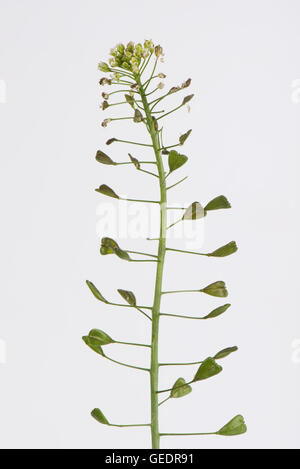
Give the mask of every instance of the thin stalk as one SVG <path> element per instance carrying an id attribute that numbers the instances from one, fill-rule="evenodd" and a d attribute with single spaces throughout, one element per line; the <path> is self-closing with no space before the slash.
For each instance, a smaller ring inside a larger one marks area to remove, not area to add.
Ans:
<path id="1" fill-rule="evenodd" d="M 131 259 L 127 261 L 132 262 L 158 262 L 157 260 L 153 259 L 141 259 L 143 260 L 135 259 Z"/>
<path id="2" fill-rule="evenodd" d="M 179 109 L 184 106 L 184 104 L 180 104 L 180 105 L 171 110 L 172 111 L 167 112 L 161 116 L 157 118 L 157 120 L 162 119 L 162 118 L 167 116 L 173 112 L 177 111 Z"/>
<path id="3" fill-rule="evenodd" d="M 122 424 L 124 425 L 120 424 L 110 424 L 110 423 L 106 425 L 116 427 L 122 428 L 125 427 L 136 427 L 151 426 L 151 424 Z"/>
<path id="4" fill-rule="evenodd" d="M 158 260 L 156 272 L 155 290 L 153 303 L 152 316 L 151 360 L 150 371 L 150 382 L 151 404 L 151 425 L 152 449 L 159 449 L 160 445 L 159 423 L 158 414 L 158 378 L 159 374 L 158 357 L 158 348 L 159 326 L 160 311 L 162 284 L 164 266 L 164 262 L 166 250 L 166 206 L 167 198 L 166 193 L 165 174 L 164 167 L 160 151 L 159 133 L 155 129 L 145 91 L 138 77 L 139 89 L 143 104 L 153 148 L 158 168 L 160 188 L 160 230 L 158 252 Z"/>
<path id="5" fill-rule="evenodd" d="M 216 432 L 209 432 L 205 433 L 160 433 L 160 436 L 186 436 L 207 435 L 215 435 L 218 433 Z"/>
<path id="6" fill-rule="evenodd" d="M 177 252 L 193 254 L 203 256 L 209 256 L 209 254 L 201 253 L 190 251 L 182 250 L 171 248 L 165 248 L 169 251 L 172 251 Z"/>
<path id="7" fill-rule="evenodd" d="M 150 92 L 145 95 L 148 96 L 159 90 L 159 88 L 156 88 L 154 89 Z"/>
<path id="8" fill-rule="evenodd" d="M 150 78 L 143 84 L 145 85 L 141 85 L 141 95 L 143 91 L 144 95 L 154 75 L 158 60 L 158 58 L 156 58 L 152 72 Z M 150 108 L 149 110 L 149 115 L 150 113 Z M 148 106 L 148 103 L 147 104 Z M 148 107 L 149 109 L 149 106 Z"/>
<path id="9" fill-rule="evenodd" d="M 151 371 L 147 368 L 145 368 L 132 365 L 121 362 L 117 360 L 111 358 L 105 355 L 105 358 L 108 359 L 108 360 L 120 365 L 131 368 L 144 371 Z"/>
<path id="10" fill-rule="evenodd" d="M 110 96 L 114 94 L 120 93 L 124 93 L 124 92 L 128 93 L 128 89 L 121 89 L 123 90 L 118 90 L 108 93 L 106 93 Z M 138 93 L 137 91 L 131 90 L 130 91 L 134 93 Z M 118 83 L 113 83 L 116 84 L 120 84 Z"/>
<path id="11" fill-rule="evenodd" d="M 115 339 L 114 343 L 125 345 L 138 346 L 143 347 L 147 347 L 151 348 L 151 345 L 145 344 L 135 343 L 120 341 L 116 341 Z"/>
<path id="12" fill-rule="evenodd" d="M 151 321 L 152 321 L 152 318 L 146 313 L 141 309 L 139 308 L 141 307 L 135 307 L 135 309 L 136 309 L 140 312 Z"/>
<path id="13" fill-rule="evenodd" d="M 118 139 L 115 140 L 118 142 L 130 144 L 133 144 L 141 146 L 152 147 L 152 145 L 148 144 L 141 143 L 129 141 Z"/>
<path id="14" fill-rule="evenodd" d="M 134 202 L 149 203 L 158 203 L 158 204 L 161 202 L 157 201 L 149 200 L 135 199 L 123 198 L 119 197 L 119 200 L 122 200 Z"/>
<path id="15" fill-rule="evenodd" d="M 183 178 L 172 185 L 166 188 L 168 189 L 165 190 L 169 190 L 173 188 L 178 185 L 184 181 L 189 177 L 187 176 Z"/>
<path id="16" fill-rule="evenodd" d="M 135 306 L 128 304 L 122 304 L 111 302 L 107 302 L 107 304 L 120 307 L 138 308 L 149 309 L 147 310 L 152 310 L 152 307 L 144 306 Z"/>
<path id="17" fill-rule="evenodd" d="M 168 226 L 167 229 L 169 229 L 176 225 L 177 224 L 183 220 L 181 219 L 178 220 Z"/>
<path id="18" fill-rule="evenodd" d="M 194 292 L 201 292 L 201 290 L 178 290 L 174 291 L 165 291 L 161 293 L 163 294 L 179 293 Z"/>
<path id="19" fill-rule="evenodd" d="M 194 365 L 203 363 L 203 361 L 197 361 L 195 362 L 178 363 L 159 363 L 159 366 L 177 366 Z"/>
<path id="20" fill-rule="evenodd" d="M 135 164 L 134 162 L 130 161 L 126 162 L 115 162 L 115 165 L 120 165 Z M 148 161 L 139 161 L 140 164 L 155 164 L 156 166 L 156 162 Z"/>
<path id="21" fill-rule="evenodd" d="M 157 258 L 157 255 L 147 253 L 136 251 L 131 251 L 127 250 L 126 252 L 128 253 L 140 255 L 143 255 L 151 257 Z"/>
<path id="22" fill-rule="evenodd" d="M 159 403 L 158 406 L 162 405 L 163 404 L 170 399 L 170 396 L 168 396 L 168 397 Z"/>
<path id="23" fill-rule="evenodd" d="M 204 317 L 199 317 L 187 316 L 175 314 L 164 313 L 160 313 L 161 316 L 175 317 L 177 318 L 192 319 L 203 320 L 206 318 Z"/>
<path id="24" fill-rule="evenodd" d="M 166 150 L 172 148 L 174 148 L 182 145 L 179 143 L 178 144 L 170 145 L 171 146 L 162 147 L 161 150 Z"/>
<path id="25" fill-rule="evenodd" d="M 157 178 L 158 178 L 160 177 L 156 174 L 146 170 L 139 168 L 138 170 L 145 173 L 153 176 Z"/>

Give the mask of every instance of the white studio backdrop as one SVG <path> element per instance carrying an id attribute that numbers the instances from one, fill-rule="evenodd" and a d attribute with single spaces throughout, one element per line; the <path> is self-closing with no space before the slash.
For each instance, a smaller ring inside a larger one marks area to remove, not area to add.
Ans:
<path id="1" fill-rule="evenodd" d="M 197 385 L 189 396 L 166 404 L 161 411 L 162 431 L 214 431 L 237 413 L 245 415 L 249 433 L 238 437 L 179 437 L 162 439 L 162 448 L 299 448 L 300 325 L 298 299 L 299 232 L 300 6 L 298 0 L 202 1 L 102 2 L 98 0 L 24 0 L 0 0 L 1 221 L 0 412 L 0 448 L 143 448 L 151 445 L 148 429 L 114 429 L 99 425 L 88 413 L 97 406 L 114 422 L 145 421 L 149 419 L 149 382 L 143 373 L 106 362 L 84 346 L 81 337 L 95 326 L 122 340 L 149 341 L 148 325 L 141 315 L 97 303 L 84 284 L 86 278 L 94 282 L 108 298 L 117 299 L 116 288 L 132 290 L 144 305 L 152 302 L 154 267 L 150 264 L 129 264 L 111 256 L 99 256 L 100 236 L 118 237 L 117 203 L 113 203 L 108 226 L 103 226 L 103 204 L 108 201 L 93 189 L 104 182 L 120 193 L 136 198 L 153 198 L 157 191 L 151 179 L 127 167 L 102 167 L 93 160 L 97 149 L 108 151 L 112 158 L 126 161 L 128 150 L 139 159 L 145 152 L 120 145 L 104 146 L 108 137 L 141 135 L 141 129 L 132 125 L 112 123 L 105 130 L 99 125 L 111 110 L 101 113 L 98 62 L 107 59 L 110 48 L 119 42 L 138 41 L 150 38 L 164 47 L 165 61 L 159 69 L 167 75 L 166 86 L 178 85 L 191 76 L 193 82 L 187 93 L 196 93 L 189 113 L 184 110 L 170 116 L 165 128 L 168 142 L 190 128 L 194 129 L 183 150 L 190 160 L 178 174 L 190 178 L 170 194 L 172 204 L 188 204 L 196 199 L 203 203 L 222 193 L 231 201 L 233 209 L 216 213 L 197 225 L 198 237 L 193 247 L 207 252 L 235 238 L 240 250 L 228 259 L 209 259 L 168 253 L 165 275 L 165 289 L 198 288 L 221 278 L 229 285 L 231 309 L 218 319 L 198 323 L 164 318 L 161 323 L 160 357 L 164 361 L 193 361 L 232 345 L 239 345 L 239 351 L 223 361 L 224 371 L 219 376 Z M 210 311 L 217 303 L 194 294 L 171 296 L 162 303 L 165 312 L 199 314 Z M 124 248 L 155 249 L 143 240 L 130 207 L 131 227 L 118 239 Z M 110 356 L 143 365 L 148 361 L 147 353 L 115 345 Z M 189 377 L 195 369 L 171 369 L 161 372 L 161 386 L 167 386 L 179 376 Z M 174 247 L 189 247 L 178 231 L 178 238 L 170 241 Z"/>

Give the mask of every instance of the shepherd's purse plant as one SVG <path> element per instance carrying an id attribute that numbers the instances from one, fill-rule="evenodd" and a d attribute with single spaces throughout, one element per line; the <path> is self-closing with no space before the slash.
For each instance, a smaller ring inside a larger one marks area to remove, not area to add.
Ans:
<path id="1" fill-rule="evenodd" d="M 125 303 L 120 303 L 107 300 L 93 283 L 87 280 L 87 285 L 96 299 L 106 304 L 135 309 L 145 317 L 146 325 L 152 328 L 150 344 L 142 344 L 114 339 L 100 329 L 93 329 L 82 339 L 94 352 L 115 363 L 148 373 L 150 378 L 151 414 L 151 421 L 144 423 L 111 423 L 98 407 L 90 413 L 101 424 L 118 427 L 130 427 L 137 426 L 150 427 L 153 449 L 160 449 L 160 439 L 165 436 L 188 435 L 215 435 L 230 436 L 245 433 L 247 429 L 242 415 L 237 415 L 216 431 L 210 432 L 200 429 L 199 433 L 185 433 L 159 432 L 159 407 L 169 400 L 183 397 L 192 391 L 192 385 L 219 374 L 223 368 L 218 362 L 237 350 L 236 346 L 229 347 L 201 360 L 185 363 L 160 363 L 158 357 L 159 331 L 159 322 L 163 317 L 205 320 L 210 320 L 224 314 L 231 305 L 227 303 L 218 306 L 213 310 L 200 317 L 161 312 L 161 295 L 197 292 L 223 299 L 229 295 L 224 281 L 219 280 L 196 289 L 163 291 L 163 276 L 166 253 L 183 253 L 211 257 L 225 257 L 237 252 L 236 242 L 232 241 L 208 253 L 203 253 L 170 248 L 167 244 L 167 232 L 178 222 L 186 223 L 205 217 L 212 211 L 231 208 L 230 204 L 225 196 L 219 195 L 204 206 L 197 201 L 192 203 L 187 207 L 175 207 L 181 214 L 176 222 L 168 225 L 167 218 L 168 211 L 175 208 L 168 206 L 167 192 L 183 182 L 186 177 L 168 185 L 168 177 L 185 164 L 188 158 L 178 150 L 190 136 L 191 129 L 181 135 L 176 143 L 165 145 L 163 138 L 163 126 L 168 115 L 189 105 L 194 95 L 190 94 L 185 95 L 174 108 L 169 110 L 159 109 L 162 103 L 167 104 L 169 96 L 186 90 L 191 85 L 191 79 L 187 79 L 179 86 L 174 86 L 166 92 L 162 91 L 164 85 L 162 81 L 166 76 L 157 70 L 158 63 L 163 61 L 163 51 L 160 45 L 155 46 L 151 40 L 145 40 L 143 44 L 130 42 L 126 45 L 119 44 L 111 50 L 108 63 L 103 62 L 99 63 L 99 70 L 110 75 L 100 78 L 100 85 L 117 86 L 113 91 L 105 91 L 101 94 L 104 100 L 101 106 L 104 111 L 110 108 L 114 110 L 117 105 L 127 107 L 130 115 L 123 117 L 109 117 L 103 120 L 102 126 L 105 127 L 113 121 L 124 120 L 144 126 L 149 138 L 143 142 L 128 141 L 114 137 L 107 140 L 106 145 L 119 143 L 152 148 L 154 158 L 150 161 L 140 160 L 129 154 L 129 161 L 114 161 L 105 151 L 97 150 L 96 161 L 107 166 L 130 165 L 137 171 L 141 171 L 154 178 L 160 189 L 160 200 L 133 199 L 120 197 L 113 189 L 104 184 L 95 190 L 100 194 L 120 200 L 156 204 L 160 212 L 160 226 L 157 254 L 126 250 L 110 237 L 102 237 L 100 251 L 102 255 L 113 254 L 128 262 L 154 262 L 156 267 L 156 278 L 152 305 L 146 306 L 138 304 L 133 292 L 121 289 L 117 290 Z M 113 359 L 104 352 L 104 345 L 120 343 L 125 345 L 148 348 L 151 355 L 148 367 L 140 367 Z M 159 369 L 164 366 L 174 366 L 195 365 L 195 371 L 189 380 L 180 377 L 166 389 L 159 388 Z"/>

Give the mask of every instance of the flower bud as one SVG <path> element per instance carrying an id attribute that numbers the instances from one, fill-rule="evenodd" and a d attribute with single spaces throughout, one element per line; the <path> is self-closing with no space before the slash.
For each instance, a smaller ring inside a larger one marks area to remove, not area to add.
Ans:
<path id="1" fill-rule="evenodd" d="M 110 70 L 110 68 L 107 63 L 103 62 L 100 62 L 98 65 L 98 69 L 103 72 L 109 72 Z"/>
<path id="2" fill-rule="evenodd" d="M 143 54 L 143 48 L 141 44 L 139 43 L 135 46 L 135 50 L 134 55 L 139 58 L 141 58 Z"/>
<path id="3" fill-rule="evenodd" d="M 116 47 L 119 54 L 123 54 L 125 49 L 125 46 L 121 43 L 119 43 Z"/>
<path id="4" fill-rule="evenodd" d="M 113 119 L 108 118 L 106 119 L 104 119 L 101 124 L 102 127 L 107 127 L 107 126 L 111 121 Z"/>
<path id="5" fill-rule="evenodd" d="M 134 164 L 135 168 L 139 170 L 140 168 L 140 164 L 138 160 L 136 158 L 132 157 L 132 155 L 128 153 L 128 155 L 132 163 Z"/>
<path id="6" fill-rule="evenodd" d="M 182 83 L 181 88 L 188 88 L 186 87 L 190 86 L 191 82 L 191 78 L 188 79 L 184 82 Z"/>
<path id="7" fill-rule="evenodd" d="M 180 90 L 180 87 L 176 86 L 177 87 L 173 87 L 169 90 L 168 94 L 171 94 Z"/>
<path id="8" fill-rule="evenodd" d="M 106 141 L 106 145 L 109 145 L 118 140 L 115 138 L 111 138 Z"/>
<path id="9" fill-rule="evenodd" d="M 166 78 L 166 75 L 163 73 L 159 73 L 158 76 L 160 78 Z"/>
<path id="10" fill-rule="evenodd" d="M 111 85 L 111 80 L 105 77 L 103 77 L 99 80 L 99 84 L 102 85 L 106 85 L 104 84 Z"/>
<path id="11" fill-rule="evenodd" d="M 163 50 L 161 46 L 159 45 L 155 46 L 155 49 L 154 49 L 156 57 L 161 57 L 159 56 L 163 55 Z"/>
<path id="12" fill-rule="evenodd" d="M 154 49 L 154 45 L 152 40 L 145 40 L 144 43 L 144 47 L 151 53 L 153 53 Z"/>
<path id="13" fill-rule="evenodd" d="M 134 49 L 134 44 L 131 40 L 130 43 L 129 41 L 126 47 L 126 51 L 133 53 Z"/>
<path id="14" fill-rule="evenodd" d="M 184 98 L 182 102 L 182 105 L 185 105 L 186 104 L 193 98 L 194 94 L 190 94 L 192 95 L 189 95 L 185 97 Z"/>

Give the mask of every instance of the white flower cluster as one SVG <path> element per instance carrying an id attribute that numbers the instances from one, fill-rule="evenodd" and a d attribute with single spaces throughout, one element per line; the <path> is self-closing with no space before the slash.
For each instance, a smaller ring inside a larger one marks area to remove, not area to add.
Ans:
<path id="1" fill-rule="evenodd" d="M 118 44 L 115 48 L 111 49 L 110 53 L 111 57 L 108 64 L 104 62 L 100 62 L 98 67 L 100 71 L 107 72 L 113 71 L 110 68 L 119 68 L 133 72 L 135 74 L 139 74 L 141 62 L 155 52 L 156 57 L 159 57 L 163 55 L 163 51 L 160 45 L 154 46 L 154 45 L 152 40 L 145 40 L 143 45 L 140 43 L 134 44 L 131 40 L 126 47 L 123 43 Z M 115 71 L 114 75 L 116 79 L 120 79 L 120 75 Z"/>

